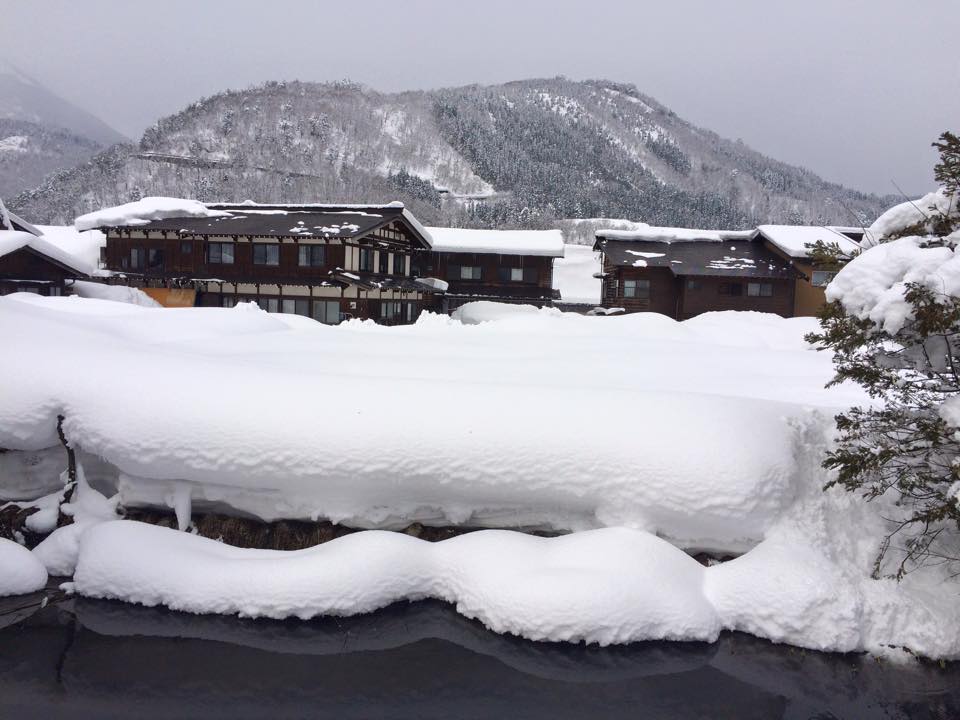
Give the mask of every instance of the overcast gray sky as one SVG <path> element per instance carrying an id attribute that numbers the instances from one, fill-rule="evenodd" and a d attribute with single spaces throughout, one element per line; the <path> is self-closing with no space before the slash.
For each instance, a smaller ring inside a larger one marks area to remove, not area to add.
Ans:
<path id="1" fill-rule="evenodd" d="M 871 192 L 894 192 L 891 179 L 913 194 L 932 186 L 933 141 L 944 128 L 960 132 L 960 56 L 956 33 L 960 23 L 960 0 L 744 0 L 572 1 L 340 0 L 336 2 L 159 0 L 0 0 L 5 33 L 0 53 L 51 88 L 136 139 L 147 125 L 204 95 L 274 79 L 331 80 L 349 78 L 386 91 L 563 75 L 576 79 L 603 78 L 632 83 L 690 121 L 747 144 L 778 159 L 808 167 L 828 179 Z"/>

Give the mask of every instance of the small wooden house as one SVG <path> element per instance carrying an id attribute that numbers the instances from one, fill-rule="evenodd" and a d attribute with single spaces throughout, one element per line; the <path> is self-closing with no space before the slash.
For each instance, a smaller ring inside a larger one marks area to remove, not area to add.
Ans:
<path id="1" fill-rule="evenodd" d="M 16 292 L 29 292 L 47 296 L 67 295 L 74 280 L 89 278 L 93 270 L 80 260 L 31 232 L 16 230 L 0 230 L 0 296 Z"/>
<path id="2" fill-rule="evenodd" d="M 421 274 L 438 278 L 446 282 L 448 286 L 446 293 L 437 299 L 441 305 L 435 309 L 449 312 L 468 302 L 480 300 L 534 305 L 539 307 L 550 306 L 559 298 L 559 292 L 553 288 L 553 262 L 564 255 L 563 239 L 559 230 L 497 230 L 430 227 L 428 231 L 432 239 L 432 250 L 428 253 L 420 253 L 417 259 Z"/>
<path id="3" fill-rule="evenodd" d="M 648 311 L 660 313 L 681 320 L 706 312 L 724 310 L 748 310 L 793 316 L 795 281 L 799 274 L 790 261 L 772 252 L 750 231 L 722 231 L 679 228 L 645 227 L 637 230 L 603 230 L 597 232 L 594 248 L 602 253 L 602 306 L 610 310 L 621 309 L 626 312 Z"/>
<path id="4" fill-rule="evenodd" d="M 826 302 L 824 290 L 839 269 L 838 265 L 822 266 L 814 264 L 810 257 L 810 247 L 821 241 L 827 244 L 836 244 L 844 256 L 849 257 L 859 249 L 864 233 L 862 228 L 822 226 L 759 225 L 752 238 L 763 241 L 769 250 L 790 262 L 799 275 L 795 281 L 793 315 L 798 316 L 815 316 Z"/>
<path id="5" fill-rule="evenodd" d="M 401 203 L 382 205 L 263 205 L 249 204 L 207 204 L 208 209 L 221 213 L 216 217 L 169 217 L 138 224 L 99 227 L 106 235 L 106 267 L 122 276 L 115 281 L 132 284 L 166 305 L 232 306 L 241 301 L 254 301 L 267 311 L 301 314 L 332 325 L 349 318 L 371 319 L 389 325 L 413 323 L 437 287 L 412 275 L 411 257 L 415 252 L 430 250 L 430 235 Z"/>

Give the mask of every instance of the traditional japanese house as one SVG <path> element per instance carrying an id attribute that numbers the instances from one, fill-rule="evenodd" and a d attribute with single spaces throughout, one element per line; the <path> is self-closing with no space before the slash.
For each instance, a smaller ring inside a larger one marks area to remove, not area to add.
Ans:
<path id="1" fill-rule="evenodd" d="M 762 240 L 772 252 L 785 259 L 789 260 L 798 274 L 795 284 L 793 315 L 798 316 L 815 316 L 825 303 L 825 287 L 844 263 L 817 264 L 811 257 L 811 249 L 819 242 L 838 246 L 842 258 L 848 259 L 859 249 L 864 233 L 862 228 L 822 226 L 761 225 L 754 232 L 754 239 Z"/>
<path id="2" fill-rule="evenodd" d="M 436 297 L 441 311 L 449 312 L 468 302 L 479 300 L 549 306 L 559 298 L 559 292 L 553 288 L 553 262 L 564 255 L 563 239 L 559 230 L 534 231 L 526 230 L 511 230 L 507 231 L 430 227 L 432 252 L 418 254 L 417 260 L 421 274 L 438 278 L 449 284 L 446 293 Z"/>
<path id="3" fill-rule="evenodd" d="M 597 232 L 594 248 L 602 253 L 601 277 L 603 282 L 602 307 L 609 309 L 622 309 L 626 312 L 649 311 L 664 314 L 677 319 L 686 319 L 705 312 L 723 310 L 749 310 L 773 313 L 788 317 L 793 315 L 795 281 L 798 276 L 790 261 L 772 252 L 750 231 L 721 231 L 655 227 L 646 227 L 636 230 L 605 230 Z"/>
<path id="4" fill-rule="evenodd" d="M 47 296 L 69 295 L 71 285 L 78 279 L 87 279 L 94 270 L 76 257 L 63 251 L 34 233 L 21 230 L 0 230 L 0 296 L 16 292 L 29 292 Z"/>
<path id="5" fill-rule="evenodd" d="M 437 284 L 412 275 L 411 254 L 431 248 L 429 234 L 401 203 L 382 205 L 268 205 L 248 204 L 206 204 L 215 217 L 171 217 L 132 224 L 105 224 L 99 227 L 106 235 L 106 267 L 120 275 L 112 281 L 135 285 L 164 305 L 232 306 L 241 301 L 254 301 L 267 311 L 301 314 L 332 325 L 349 318 L 372 319 L 385 324 L 406 324 L 415 321 Z"/>

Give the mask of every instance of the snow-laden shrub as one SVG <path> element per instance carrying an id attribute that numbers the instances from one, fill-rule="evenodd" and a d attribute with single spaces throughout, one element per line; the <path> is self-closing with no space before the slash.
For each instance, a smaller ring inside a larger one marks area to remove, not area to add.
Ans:
<path id="1" fill-rule="evenodd" d="M 832 385 L 849 379 L 863 386 L 877 402 L 869 407 L 857 407 L 837 416 L 838 442 L 823 464 L 838 473 L 830 483 L 889 503 L 890 527 L 875 564 L 875 577 L 890 572 L 899 577 L 918 565 L 931 562 L 960 563 L 960 388 L 960 164 L 960 138 L 945 132 L 937 146 L 942 155 L 935 174 L 942 187 L 917 201 L 909 201 L 887 210 L 867 231 L 864 251 L 845 266 L 826 290 L 828 304 L 821 315 L 821 331 L 808 339 L 834 351 L 835 376 Z"/>

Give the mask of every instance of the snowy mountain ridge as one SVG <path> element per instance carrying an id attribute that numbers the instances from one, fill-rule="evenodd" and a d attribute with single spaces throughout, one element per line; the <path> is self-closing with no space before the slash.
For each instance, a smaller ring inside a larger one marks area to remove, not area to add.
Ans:
<path id="1" fill-rule="evenodd" d="M 806 170 L 781 163 L 688 123 L 632 86 L 599 80 L 580 82 L 557 78 L 385 94 L 353 83 L 272 82 L 246 90 L 224 92 L 201 100 L 149 127 L 137 145 L 114 146 L 89 162 L 48 178 L 39 188 L 23 193 L 10 204 L 15 210 L 44 223 L 67 223 L 80 214 L 150 194 L 217 200 L 372 202 L 400 199 L 427 223 L 483 227 L 548 227 L 563 218 L 628 218 L 652 224 L 741 228 L 764 222 L 858 223 L 871 221 L 890 201 L 827 182 Z"/>

